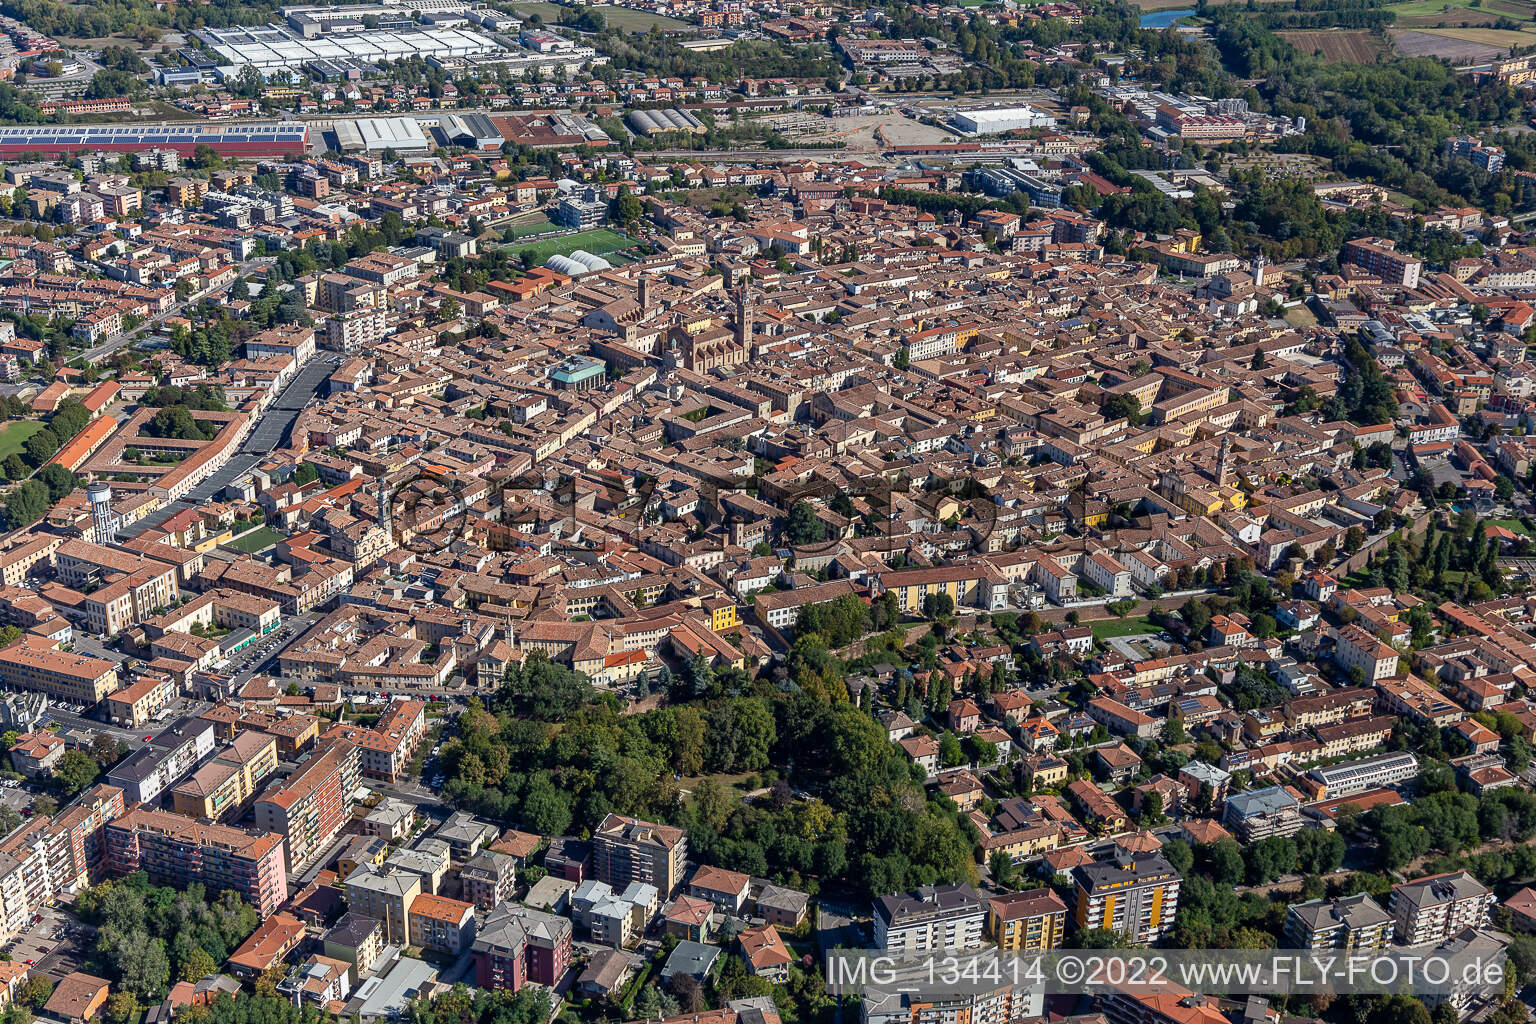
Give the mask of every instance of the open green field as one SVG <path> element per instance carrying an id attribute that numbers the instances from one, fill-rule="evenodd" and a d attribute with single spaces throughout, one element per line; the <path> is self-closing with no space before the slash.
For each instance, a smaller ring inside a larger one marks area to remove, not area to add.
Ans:
<path id="1" fill-rule="evenodd" d="M 556 229 L 556 225 L 552 224 L 546 216 L 541 214 L 526 220 L 516 221 L 508 224 L 507 229 L 511 231 L 514 237 L 521 238 L 526 236 L 545 233 Z"/>
<path id="2" fill-rule="evenodd" d="M 675 31 L 692 28 L 686 23 L 669 17 L 612 5 L 596 5 L 582 10 L 590 10 L 602 15 L 609 26 L 639 33 L 648 32 L 653 25 L 664 31 Z M 515 4 L 516 13 L 524 16 L 536 13 L 548 25 L 557 25 L 563 12 L 573 15 L 579 11 L 542 0 L 533 0 L 533 2 Z"/>
<path id="3" fill-rule="evenodd" d="M 534 262 L 540 264 L 553 255 L 567 255 L 579 249 L 611 259 L 612 254 L 636 244 L 634 240 L 620 232 L 604 228 L 531 242 L 526 245 L 514 243 L 512 247 L 514 254 L 520 257 L 530 250 L 535 254 Z"/>
<path id="4" fill-rule="evenodd" d="M 1391 4 L 1383 8 L 1396 14 L 1399 18 L 1430 15 L 1438 15 L 1447 12 L 1471 7 L 1471 0 L 1402 0 L 1402 2 Z"/>
<path id="5" fill-rule="evenodd" d="M 248 532 L 220 546 L 249 554 L 262 550 L 284 539 L 284 535 L 268 527 L 264 526 L 255 530 Z"/>
<path id="6" fill-rule="evenodd" d="M 1144 617 L 1130 617 L 1122 619 L 1099 620 L 1087 623 L 1096 639 L 1142 634 L 1156 634 L 1160 629 Z"/>
<path id="7" fill-rule="evenodd" d="M 1501 527 L 1519 535 L 1529 535 L 1529 531 L 1521 521 L 1517 519 L 1490 519 L 1484 521 L 1485 525 Z"/>
<path id="8" fill-rule="evenodd" d="M 0 430 L 0 461 L 20 452 L 26 440 L 45 427 L 42 422 L 34 420 L 23 420 L 10 423 Z"/>

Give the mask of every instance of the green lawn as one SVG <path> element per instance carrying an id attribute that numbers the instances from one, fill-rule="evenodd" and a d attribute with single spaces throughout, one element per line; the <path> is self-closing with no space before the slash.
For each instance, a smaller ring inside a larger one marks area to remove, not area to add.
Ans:
<path id="1" fill-rule="evenodd" d="M 1521 521 L 1517 519 L 1492 519 L 1484 521 L 1486 525 L 1491 525 L 1501 527 L 1509 530 L 1519 535 L 1529 535 L 1529 531 Z"/>
<path id="2" fill-rule="evenodd" d="M 20 420 L 8 424 L 0 434 L 0 461 L 20 452 L 25 442 L 34 434 L 43 429 L 44 425 L 40 420 Z"/>
<path id="3" fill-rule="evenodd" d="M 604 228 L 540 240 L 523 245 L 515 243 L 511 246 L 514 255 L 519 257 L 531 249 L 535 254 L 534 263 L 541 264 L 552 255 L 567 255 L 579 249 L 607 258 L 614 253 L 635 244 L 634 240 L 619 232 Z"/>
<path id="4" fill-rule="evenodd" d="M 1160 629 L 1144 617 L 1130 617 L 1122 619 L 1113 619 L 1088 622 L 1095 639 L 1101 639 L 1147 633 L 1156 634 Z"/>
<path id="5" fill-rule="evenodd" d="M 596 5 L 586 9 L 603 15 L 607 24 L 616 28 L 644 34 L 655 24 L 663 31 L 682 30 L 692 28 L 686 22 L 644 11 L 609 5 Z M 556 27 L 563 12 L 573 17 L 580 13 L 580 9 L 568 8 L 541 0 L 515 4 L 515 11 L 520 15 L 538 14 L 547 25 Z"/>
<path id="6" fill-rule="evenodd" d="M 520 238 L 530 235 L 541 234 L 557 229 L 546 216 L 541 215 L 509 224 L 508 229 L 512 232 L 514 237 Z"/>
<path id="7" fill-rule="evenodd" d="M 220 546 L 249 554 L 262 550 L 285 538 L 284 535 L 268 527 L 264 526 L 241 535 Z"/>

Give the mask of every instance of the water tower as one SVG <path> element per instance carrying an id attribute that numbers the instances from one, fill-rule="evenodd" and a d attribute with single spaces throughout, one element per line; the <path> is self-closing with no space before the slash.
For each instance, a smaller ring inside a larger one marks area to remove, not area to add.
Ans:
<path id="1" fill-rule="evenodd" d="M 99 480 L 89 485 L 86 492 L 91 508 L 97 544 L 109 544 L 115 542 L 118 525 L 117 518 L 111 507 L 111 490 L 108 484 Z"/>

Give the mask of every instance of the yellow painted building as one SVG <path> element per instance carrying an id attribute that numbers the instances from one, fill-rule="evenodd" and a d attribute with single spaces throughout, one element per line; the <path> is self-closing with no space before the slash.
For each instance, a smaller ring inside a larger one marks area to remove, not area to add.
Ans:
<path id="1" fill-rule="evenodd" d="M 1007 894 L 988 899 L 987 932 L 1000 949 L 1016 951 L 1043 951 L 1059 948 L 1064 937 L 1067 906 L 1051 889 L 1043 887 L 1029 891 Z"/>
<path id="2" fill-rule="evenodd" d="M 1074 868 L 1075 902 L 1074 918 L 1080 929 L 1102 928 L 1125 936 L 1134 943 L 1151 943 L 1171 930 L 1176 913 L 1181 877 L 1161 853 L 1145 853 L 1082 865 Z"/>
<path id="3" fill-rule="evenodd" d="M 172 790 L 173 810 L 186 816 L 216 821 L 231 815 L 255 795 L 278 764 L 278 744 L 276 736 L 252 730 L 237 734 L 223 751 Z"/>
<path id="4" fill-rule="evenodd" d="M 709 611 L 711 617 L 710 626 L 711 630 L 717 633 L 741 625 L 738 606 L 727 598 L 717 598 L 704 601 L 702 606 Z"/>

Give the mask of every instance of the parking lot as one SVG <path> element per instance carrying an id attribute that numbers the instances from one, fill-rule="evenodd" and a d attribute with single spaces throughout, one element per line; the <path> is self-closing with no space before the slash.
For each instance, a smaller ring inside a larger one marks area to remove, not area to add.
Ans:
<path id="1" fill-rule="evenodd" d="M 277 666 L 277 659 L 282 650 L 307 631 L 320 616 L 317 612 L 302 615 L 287 619 L 274 631 L 253 641 L 248 647 L 232 655 L 224 669 L 243 682 L 252 675 L 264 672 L 273 675 Z"/>
<path id="2" fill-rule="evenodd" d="M 25 964 L 59 980 L 80 966 L 80 939 L 85 928 L 59 906 L 45 905 L 34 916 L 27 928 L 8 948 L 14 962 Z"/>
<path id="3" fill-rule="evenodd" d="M 1165 639 L 1167 634 L 1158 634 L 1148 633 L 1106 638 L 1105 643 L 1114 650 L 1132 661 L 1140 661 L 1159 656 L 1170 649 L 1170 643 Z"/>

